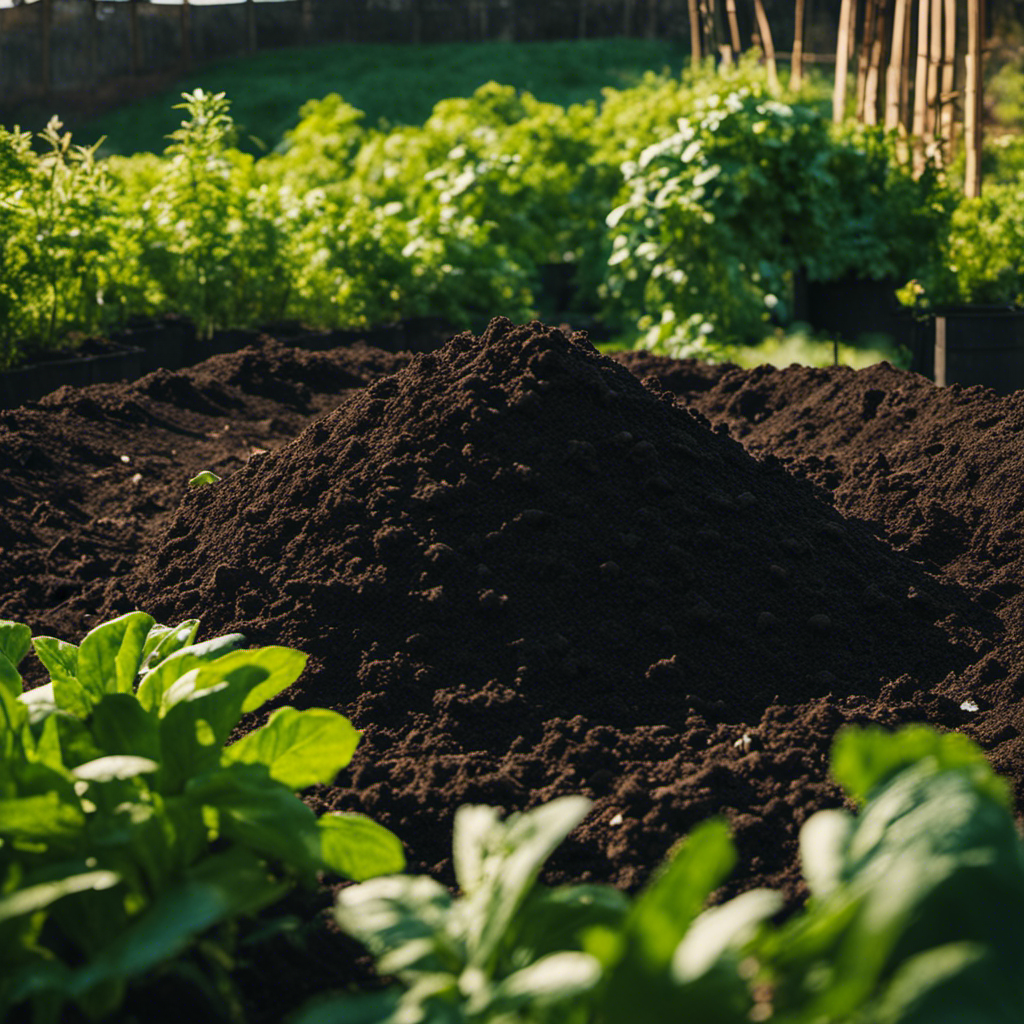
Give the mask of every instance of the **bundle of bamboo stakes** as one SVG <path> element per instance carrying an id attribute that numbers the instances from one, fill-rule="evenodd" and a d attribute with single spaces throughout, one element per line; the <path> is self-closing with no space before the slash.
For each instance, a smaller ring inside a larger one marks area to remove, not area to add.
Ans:
<path id="1" fill-rule="evenodd" d="M 929 161 L 946 162 L 960 143 L 965 147 L 965 193 L 977 197 L 981 190 L 981 155 L 982 47 L 985 19 L 984 0 L 841 0 L 836 49 L 832 115 L 837 124 L 851 113 L 858 121 L 899 131 L 907 141 L 914 168 L 919 173 Z M 736 0 L 724 0 L 726 30 L 718 0 L 688 0 L 692 57 L 695 62 L 715 52 L 728 64 L 742 49 Z M 770 86 L 778 87 L 777 61 L 771 29 L 762 0 L 753 0 L 754 12 L 752 42 L 764 55 Z M 803 81 L 805 0 L 795 0 L 795 27 L 790 63 L 790 88 L 798 89 Z M 848 99 L 852 66 L 856 69 L 853 102 Z"/>

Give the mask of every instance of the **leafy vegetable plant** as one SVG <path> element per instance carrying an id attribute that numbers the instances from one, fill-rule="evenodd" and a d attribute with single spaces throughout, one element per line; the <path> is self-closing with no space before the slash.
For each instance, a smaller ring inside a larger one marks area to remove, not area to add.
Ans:
<path id="1" fill-rule="evenodd" d="M 198 620 L 163 627 L 140 611 L 98 625 L 77 646 L 48 636 L 30 637 L 28 626 L 0 620 L 0 947 L 0 1020 L 19 1004 L 29 1003 L 39 1024 L 59 1020 L 68 1001 L 94 1020 L 112 1012 L 123 1000 L 128 983 L 192 950 L 203 963 L 211 988 L 222 987 L 231 953 L 211 930 L 267 907 L 297 883 L 312 885 L 322 870 L 359 880 L 404 868 L 402 847 L 391 833 L 358 814 L 329 814 L 317 819 L 295 791 L 333 778 L 352 756 L 360 735 L 343 716 L 329 710 L 279 708 L 262 727 L 229 744 L 227 740 L 243 714 L 255 710 L 299 678 L 306 656 L 284 647 L 242 649 L 243 637 L 235 633 L 195 644 Z M 50 674 L 50 683 L 24 692 L 19 666 L 31 646 Z"/>
<path id="2" fill-rule="evenodd" d="M 779 926 L 771 922 L 783 903 L 777 894 L 758 888 L 709 909 L 701 909 L 729 872 L 736 855 L 723 821 L 705 822 L 680 844 L 644 891 L 633 901 L 610 887 L 596 885 L 549 889 L 535 883 L 540 864 L 589 809 L 583 798 L 567 797 L 501 822 L 491 807 L 464 807 L 457 813 L 454 840 L 456 873 L 462 892 L 457 898 L 429 878 L 381 877 L 342 891 L 335 911 L 339 924 L 374 953 L 381 973 L 397 978 L 399 985 L 379 993 L 322 998 L 301 1012 L 292 1024 L 451 1022 L 606 1024 L 676 1024 L 681 1020 L 793 1024 L 1010 1024 L 1024 1016 L 1024 849 L 1014 826 L 1007 790 L 974 744 L 959 734 L 941 735 L 922 725 L 891 734 L 878 729 L 848 729 L 836 738 L 832 771 L 862 812 L 824 811 L 811 817 L 801 832 L 801 852 L 811 896 L 804 908 Z"/>

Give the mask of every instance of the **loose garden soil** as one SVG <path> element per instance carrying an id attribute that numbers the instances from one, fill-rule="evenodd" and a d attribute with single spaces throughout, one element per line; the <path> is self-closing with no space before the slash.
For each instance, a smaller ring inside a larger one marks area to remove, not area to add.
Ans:
<path id="1" fill-rule="evenodd" d="M 461 334 L 433 353 L 392 355 L 363 345 L 312 353 L 271 340 L 180 372 L 159 371 L 131 384 L 66 389 L 0 416 L 0 614 L 74 642 L 104 618 L 140 607 L 165 622 L 200 616 L 203 637 L 237 629 L 258 644 L 283 643 L 310 653 L 306 673 L 277 703 L 338 708 L 365 733 L 354 762 L 335 784 L 305 794 L 314 810 L 364 810 L 406 842 L 411 867 L 452 883 L 449 851 L 453 810 L 469 801 L 521 810 L 568 792 L 592 797 L 593 813 L 550 862 L 545 881 L 606 881 L 634 891 L 688 828 L 719 813 L 733 826 L 741 863 L 723 895 L 764 884 L 801 898 L 796 836 L 808 815 L 841 799 L 827 775 L 828 746 L 843 723 L 922 721 L 964 732 L 981 742 L 1024 806 L 1024 749 L 1021 745 L 1024 624 L 1024 392 L 1002 397 L 981 388 L 943 388 L 884 363 L 866 370 L 712 366 L 634 353 L 602 357 L 582 334 L 497 319 L 482 335 Z M 282 948 L 280 964 L 246 974 L 254 1020 L 275 1020 L 307 992 L 346 976 L 352 950 L 324 933 L 303 957 Z M 186 480 L 206 468 L 225 479 L 191 491 Z"/>

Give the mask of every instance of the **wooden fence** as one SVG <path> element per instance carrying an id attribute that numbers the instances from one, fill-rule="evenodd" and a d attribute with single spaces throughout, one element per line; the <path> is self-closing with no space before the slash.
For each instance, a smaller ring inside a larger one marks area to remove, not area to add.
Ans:
<path id="1" fill-rule="evenodd" d="M 533 40 L 621 36 L 689 38 L 688 0 L 285 0 L 194 5 L 187 2 L 154 4 L 143 0 L 36 0 L 0 10 L 0 108 L 10 108 L 29 100 L 95 89 L 112 80 L 139 79 L 185 71 L 195 65 L 261 49 L 331 41 L 413 43 L 495 40 Z M 831 49 L 836 25 L 833 0 L 807 0 L 807 49 Z M 793 5 L 785 0 L 766 0 L 778 46 L 785 50 L 792 42 Z M 740 19 L 747 40 L 755 33 L 753 6 L 741 2 Z"/>

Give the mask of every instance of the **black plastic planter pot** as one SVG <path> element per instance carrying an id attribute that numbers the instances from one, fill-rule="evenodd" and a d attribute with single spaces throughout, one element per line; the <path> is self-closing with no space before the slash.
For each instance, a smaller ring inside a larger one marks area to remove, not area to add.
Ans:
<path id="1" fill-rule="evenodd" d="M 941 307 L 935 308 L 934 349 L 934 378 L 937 384 L 984 385 L 1001 394 L 1008 394 L 1024 388 L 1024 308 L 978 305 Z"/>
<path id="2" fill-rule="evenodd" d="M 48 360 L 5 372 L 0 375 L 0 403 L 5 408 L 12 408 L 38 399 L 64 385 L 85 386 L 93 383 L 93 367 L 94 357 L 86 355 L 69 358 Z"/>
<path id="3" fill-rule="evenodd" d="M 807 322 L 814 332 L 852 343 L 869 336 L 886 335 L 895 340 L 899 332 L 896 320 L 901 308 L 895 294 L 897 283 L 892 279 L 875 280 L 856 278 L 847 278 L 835 281 L 807 281 L 801 303 L 797 301 L 796 319 Z"/>
<path id="4" fill-rule="evenodd" d="M 141 347 L 119 346 L 99 355 L 93 356 L 91 360 L 93 384 L 136 380 L 143 375 L 143 351 Z"/>

